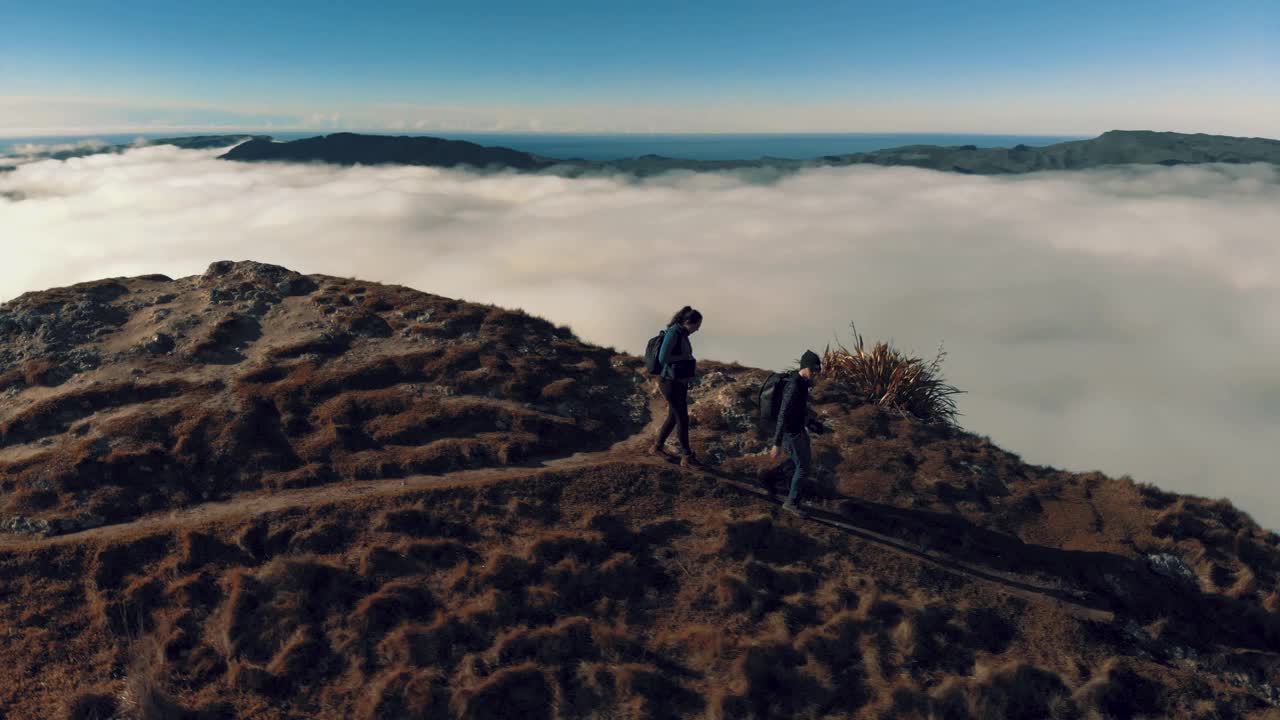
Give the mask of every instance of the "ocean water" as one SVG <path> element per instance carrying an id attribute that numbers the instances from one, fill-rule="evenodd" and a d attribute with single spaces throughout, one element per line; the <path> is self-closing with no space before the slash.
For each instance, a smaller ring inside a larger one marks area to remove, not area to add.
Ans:
<path id="1" fill-rule="evenodd" d="M 795 159 L 806 159 L 827 155 L 865 152 L 906 145 L 974 145 L 981 147 L 1043 146 L 1070 140 L 1087 139 L 1082 136 L 939 134 L 577 134 L 421 133 L 383 133 L 379 134 L 404 134 L 441 137 L 507 147 L 548 157 L 563 159 L 607 160 L 652 154 L 684 159 L 709 160 L 753 159 L 766 156 Z M 72 137 L 0 138 L 0 156 L 13 154 L 14 147 L 22 144 L 59 145 L 95 140 L 110 144 L 125 144 L 141 138 L 159 138 L 200 132 L 150 134 L 112 134 Z M 282 140 L 290 140 L 325 134 L 320 132 L 257 132 Z M 234 131 L 221 131 L 213 134 L 238 134 Z"/>

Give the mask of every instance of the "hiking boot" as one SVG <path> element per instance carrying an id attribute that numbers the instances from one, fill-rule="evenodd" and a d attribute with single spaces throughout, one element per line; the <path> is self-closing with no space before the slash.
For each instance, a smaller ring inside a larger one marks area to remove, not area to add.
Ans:
<path id="1" fill-rule="evenodd" d="M 681 456 L 680 465 L 687 468 L 694 468 L 701 467 L 702 464 L 692 453 Z"/>
<path id="2" fill-rule="evenodd" d="M 650 455 L 666 459 L 669 455 L 663 447 L 655 443 L 648 448 L 647 453 Z"/>

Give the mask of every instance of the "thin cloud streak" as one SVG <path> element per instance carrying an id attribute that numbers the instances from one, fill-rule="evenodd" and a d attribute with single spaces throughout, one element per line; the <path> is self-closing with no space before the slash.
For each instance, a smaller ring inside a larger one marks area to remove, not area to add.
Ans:
<path id="1" fill-rule="evenodd" d="M 1093 136 L 1112 129 L 1148 129 L 1268 137 L 1280 137 L 1280 96 L 1259 95 L 1252 86 L 1225 86 L 1216 81 L 1191 94 L 1186 87 L 1126 88 L 1124 97 L 1073 90 L 994 89 L 977 97 L 966 92 L 925 97 L 887 97 L 818 102 L 777 102 L 754 96 L 719 97 L 699 103 L 645 100 L 601 102 L 477 103 L 448 102 L 237 104 L 194 103 L 162 99 L 0 96 L 0 137 L 82 135 L 94 133 L 307 130 L 471 132 L 668 133 L 938 133 L 1075 135 Z"/>
<path id="2" fill-rule="evenodd" d="M 1230 498 L 1268 527 L 1280 528 L 1280 507 L 1272 500 L 1280 403 L 1280 251 L 1271 229 L 1280 226 L 1280 178 L 1270 166 L 1142 168 L 987 179 L 902 168 L 819 169 L 779 179 L 725 174 L 675 175 L 649 180 L 474 174 L 413 167 L 361 168 L 239 164 L 215 160 L 216 153 L 152 146 L 114 155 L 29 163 L 0 177 L 0 198 L 6 269 L 0 276 L 0 297 L 99 277 L 161 272 L 176 276 L 199 273 L 211 260 L 250 258 L 315 272 L 399 283 L 444 295 L 517 307 L 569 324 L 588 340 L 635 352 L 674 309 L 688 302 L 708 317 L 696 344 L 700 356 L 777 368 L 857 322 L 865 334 L 926 353 L 945 340 L 947 377 L 969 393 L 959 398 L 965 426 L 1038 463 L 1124 474 L 1176 491 Z"/>

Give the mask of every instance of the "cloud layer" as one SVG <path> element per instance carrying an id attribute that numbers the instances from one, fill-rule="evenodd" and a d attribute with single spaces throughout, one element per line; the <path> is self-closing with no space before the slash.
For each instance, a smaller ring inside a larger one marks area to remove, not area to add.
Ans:
<path id="1" fill-rule="evenodd" d="M 948 378 L 969 393 L 959 398 L 963 424 L 1033 462 L 1123 474 L 1176 491 L 1230 498 L 1266 526 L 1280 529 L 1280 505 L 1274 499 L 1280 430 L 1280 267 L 1280 175 L 1265 166 L 1148 168 L 987 178 L 894 168 L 824 169 L 778 179 L 712 174 L 670 176 L 649 181 L 470 174 L 413 167 L 344 169 L 297 165 L 247 165 L 217 161 L 215 153 L 152 146 L 114 155 L 29 163 L 0 176 L 0 248 L 6 252 L 0 297 L 99 277 L 148 273 L 195 274 L 216 259 L 258 259 L 295 269 L 405 284 L 435 293 L 522 308 L 574 327 L 587 340 L 634 351 L 682 304 L 695 304 L 708 318 L 695 343 L 700 356 L 760 366 L 785 366 L 807 346 L 819 349 L 855 320 L 864 334 L 926 353 L 945 340 Z"/>

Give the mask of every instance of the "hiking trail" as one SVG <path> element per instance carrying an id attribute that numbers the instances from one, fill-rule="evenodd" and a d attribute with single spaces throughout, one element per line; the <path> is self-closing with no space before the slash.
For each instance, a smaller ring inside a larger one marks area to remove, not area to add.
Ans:
<path id="1" fill-rule="evenodd" d="M 354 480 L 300 489 L 246 494 L 71 533 L 44 537 L 0 536 L 0 551 L 23 551 L 42 547 L 115 541 L 178 528 L 188 528 L 298 508 L 416 493 L 426 489 L 482 486 L 514 479 L 536 477 L 539 473 L 578 469 L 617 461 L 661 467 L 674 467 L 670 462 L 647 455 L 644 450 L 665 417 L 664 399 L 649 397 L 650 420 L 640 431 L 619 441 L 605 450 L 581 452 L 528 465 L 455 471 L 449 473 L 367 481 Z M 834 529 L 936 568 L 967 579 L 993 585 L 1009 595 L 1054 603 L 1076 616 L 1090 620 L 1111 621 L 1114 613 L 1094 607 L 1070 592 L 1037 584 L 1017 574 L 979 567 L 939 551 L 926 548 L 861 527 L 836 514 L 810 507 L 802 516 L 790 518 L 786 522 L 808 522 Z M 759 487 L 705 467 L 678 469 L 712 478 L 717 482 L 758 500 L 780 506 L 782 501 Z M 787 515 L 775 510 L 780 519 Z"/>

